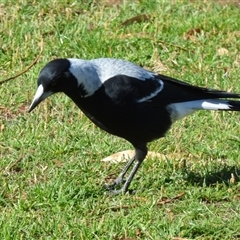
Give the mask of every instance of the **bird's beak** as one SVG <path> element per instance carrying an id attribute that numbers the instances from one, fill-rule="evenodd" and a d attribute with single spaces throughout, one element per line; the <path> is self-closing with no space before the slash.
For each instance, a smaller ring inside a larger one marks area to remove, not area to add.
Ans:
<path id="1" fill-rule="evenodd" d="M 41 83 L 38 87 L 32 102 L 28 110 L 28 112 L 30 112 L 41 102 L 49 96 L 53 94 L 53 92 L 44 92 L 44 89 Z"/>

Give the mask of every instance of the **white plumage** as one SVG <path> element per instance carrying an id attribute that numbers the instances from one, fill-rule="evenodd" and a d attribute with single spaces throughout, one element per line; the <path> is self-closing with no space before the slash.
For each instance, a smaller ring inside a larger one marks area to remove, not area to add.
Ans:
<path id="1" fill-rule="evenodd" d="M 175 121 L 183 118 L 188 115 L 189 115 L 198 110 L 228 110 L 232 107 L 231 106 L 228 102 L 229 101 L 219 100 L 210 100 L 204 99 L 206 100 L 201 100 L 191 101 L 176 103 L 169 104 L 167 107 L 168 111 L 169 111 L 172 122 L 176 122 Z"/>

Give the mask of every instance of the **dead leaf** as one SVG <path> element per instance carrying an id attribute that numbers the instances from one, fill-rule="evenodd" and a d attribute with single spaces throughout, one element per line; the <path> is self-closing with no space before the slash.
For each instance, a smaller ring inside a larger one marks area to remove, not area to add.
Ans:
<path id="1" fill-rule="evenodd" d="M 217 55 L 221 56 L 226 55 L 230 52 L 225 48 L 219 48 L 217 51 Z"/>
<path id="2" fill-rule="evenodd" d="M 149 21 L 150 19 L 149 15 L 145 14 L 142 14 L 138 15 L 129 19 L 128 19 L 122 23 L 121 22 L 121 26 L 128 26 L 136 22 L 137 23 L 146 22 L 144 21 Z"/>
<path id="3" fill-rule="evenodd" d="M 127 161 L 134 156 L 135 152 L 134 150 L 126 150 L 124 151 L 118 152 L 111 155 L 101 160 L 101 161 L 105 162 L 109 162 L 116 163 L 125 162 Z M 157 158 L 163 160 L 167 159 L 166 158 L 166 155 L 151 151 L 148 151 L 148 153 L 146 157 L 147 158 L 151 157 L 152 158 Z"/>

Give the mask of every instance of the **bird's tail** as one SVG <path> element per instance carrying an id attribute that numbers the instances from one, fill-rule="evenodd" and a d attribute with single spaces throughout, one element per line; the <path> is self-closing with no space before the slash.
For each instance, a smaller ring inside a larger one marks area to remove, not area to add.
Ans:
<path id="1" fill-rule="evenodd" d="M 240 111 L 240 101 L 228 100 L 215 99 L 212 99 L 208 100 L 199 100 L 193 101 L 191 104 L 193 109 L 194 108 L 197 110 L 202 110 L 200 109 L 209 110 L 217 110 L 234 111 Z"/>
<path id="2" fill-rule="evenodd" d="M 175 121 L 184 117 L 198 110 L 211 110 L 232 111 L 240 111 L 240 101 L 229 100 L 215 99 L 204 99 L 202 100 L 197 100 L 191 101 L 181 102 L 170 104 L 167 108 L 170 114 L 172 121 Z"/>

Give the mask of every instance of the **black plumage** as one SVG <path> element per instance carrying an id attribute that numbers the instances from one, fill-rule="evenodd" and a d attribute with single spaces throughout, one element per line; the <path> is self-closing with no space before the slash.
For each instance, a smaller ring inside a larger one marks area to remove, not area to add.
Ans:
<path id="1" fill-rule="evenodd" d="M 107 188 L 115 194 L 127 192 L 130 184 L 134 176 L 145 157 L 147 153 L 147 143 L 164 136 L 174 122 L 175 121 L 197 110 L 217 110 L 240 111 L 240 102 L 232 100 L 222 100 L 225 98 L 240 98 L 239 94 L 197 87 L 181 81 L 162 75 L 148 71 L 132 63 L 122 60 L 105 58 L 91 60 L 71 59 L 57 59 L 49 62 L 41 71 L 38 78 L 38 88 L 32 103 L 29 109 L 30 113 L 39 103 L 52 94 L 58 92 L 63 92 L 72 99 L 75 103 L 86 115 L 89 119 L 102 129 L 110 133 L 123 138 L 130 142 L 135 147 L 135 155 L 127 164 L 123 170 L 113 183 Z M 135 163 L 126 180 L 124 178 L 133 163 Z"/>

